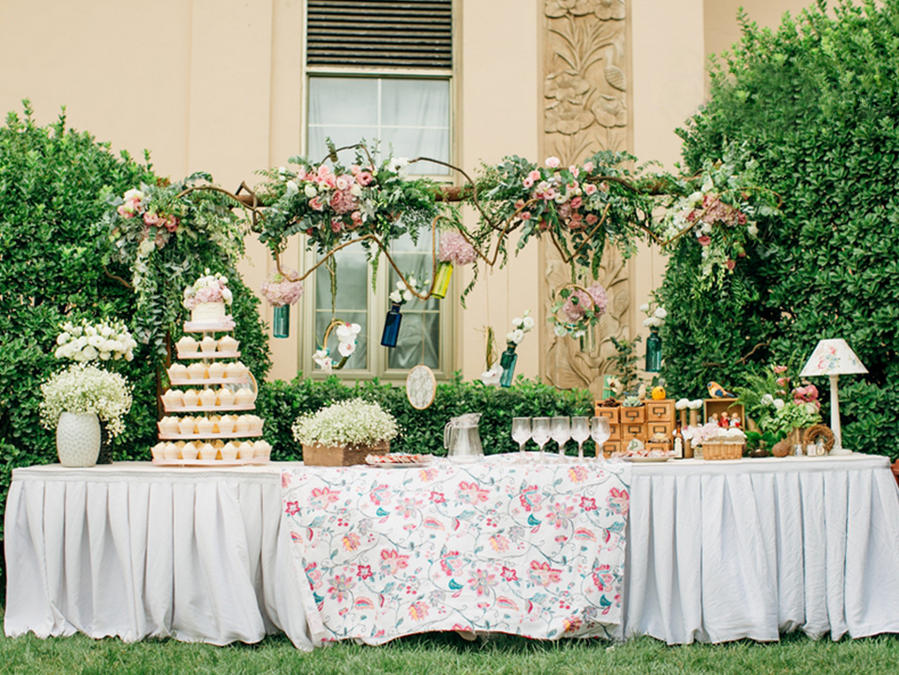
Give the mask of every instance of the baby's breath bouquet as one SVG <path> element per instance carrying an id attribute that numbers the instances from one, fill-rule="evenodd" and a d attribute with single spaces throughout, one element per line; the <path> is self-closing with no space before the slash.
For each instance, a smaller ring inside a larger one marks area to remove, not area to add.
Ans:
<path id="1" fill-rule="evenodd" d="M 292 428 L 294 438 L 303 445 L 321 445 L 325 446 L 348 445 L 370 445 L 391 440 L 397 436 L 399 430 L 395 418 L 376 404 L 357 398 L 335 403 L 314 413 L 308 413 L 298 417 Z"/>
<path id="2" fill-rule="evenodd" d="M 40 405 L 41 423 L 47 429 L 55 428 L 62 413 L 67 412 L 77 414 L 95 413 L 107 426 L 110 436 L 114 437 L 124 430 L 124 418 L 130 410 L 132 402 L 131 389 L 123 375 L 110 372 L 86 363 L 77 363 L 53 375 L 41 385 L 43 399 Z"/>

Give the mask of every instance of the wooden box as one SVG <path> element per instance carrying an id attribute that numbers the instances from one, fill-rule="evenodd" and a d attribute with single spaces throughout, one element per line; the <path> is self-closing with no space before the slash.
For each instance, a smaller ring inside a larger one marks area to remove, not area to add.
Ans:
<path id="1" fill-rule="evenodd" d="M 651 439 L 659 433 L 667 439 L 670 439 L 673 433 L 675 427 L 674 423 L 663 423 L 650 421 L 646 423 L 647 433 L 647 439 Z"/>
<path id="2" fill-rule="evenodd" d="M 617 424 L 619 421 L 619 407 L 605 407 L 601 406 L 599 400 L 595 404 L 595 417 L 605 417 L 609 419 L 610 424 Z"/>
<path id="3" fill-rule="evenodd" d="M 731 398 L 711 398 L 704 401 L 704 417 L 705 421 L 709 421 L 713 415 L 718 415 L 719 419 L 721 414 L 725 412 L 730 416 L 736 415 L 740 417 L 741 422 L 740 427 L 746 429 L 746 419 L 743 405 L 736 403 L 737 399 Z"/>
<path id="4" fill-rule="evenodd" d="M 643 424 L 646 420 L 646 410 L 645 406 L 641 406 L 637 407 L 620 407 L 620 422 L 623 424 Z"/>
<path id="5" fill-rule="evenodd" d="M 647 401 L 645 406 L 646 410 L 646 421 L 652 423 L 663 423 L 675 425 L 675 401 L 668 399 L 660 400 Z"/>
<path id="6" fill-rule="evenodd" d="M 308 445 L 303 444 L 303 464 L 310 466 L 346 466 L 364 464 L 366 456 L 370 454 L 376 454 L 381 455 L 389 453 L 389 440 L 373 445 L 342 445 L 338 446 Z"/>
<path id="7" fill-rule="evenodd" d="M 644 441 L 647 439 L 646 432 L 646 425 L 641 423 L 626 423 L 621 425 L 621 436 L 622 444 L 626 446 L 628 441 L 634 438 Z"/>

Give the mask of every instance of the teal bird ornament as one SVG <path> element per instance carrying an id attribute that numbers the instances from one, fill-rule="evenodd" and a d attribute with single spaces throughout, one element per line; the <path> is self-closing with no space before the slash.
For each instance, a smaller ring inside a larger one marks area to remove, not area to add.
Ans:
<path id="1" fill-rule="evenodd" d="M 735 395 L 725 390 L 719 383 L 713 381 L 708 383 L 707 387 L 710 398 L 735 398 Z"/>

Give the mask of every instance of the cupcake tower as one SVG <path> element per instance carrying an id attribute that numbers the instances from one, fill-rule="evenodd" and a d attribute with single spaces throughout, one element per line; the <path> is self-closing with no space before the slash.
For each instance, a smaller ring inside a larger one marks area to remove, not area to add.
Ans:
<path id="1" fill-rule="evenodd" d="M 176 343 L 179 362 L 173 363 L 167 371 L 171 386 L 161 397 L 166 416 L 158 422 L 160 442 L 152 448 L 154 462 L 164 464 L 207 463 L 263 463 L 269 460 L 271 446 L 261 439 L 263 420 L 254 414 L 256 393 L 250 388 L 251 376 L 247 367 L 240 361 L 239 342 L 228 334 L 234 327 L 229 316 L 220 321 L 197 321 L 193 319 L 184 324 L 185 333 L 202 333 L 200 340 L 187 334 Z M 216 338 L 214 334 L 225 332 L 224 336 Z"/>

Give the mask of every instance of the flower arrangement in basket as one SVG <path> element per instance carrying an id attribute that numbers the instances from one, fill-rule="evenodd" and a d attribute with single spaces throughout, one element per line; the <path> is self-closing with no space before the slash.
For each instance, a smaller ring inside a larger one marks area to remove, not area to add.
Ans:
<path id="1" fill-rule="evenodd" d="M 740 428 L 721 428 L 716 421 L 709 421 L 694 430 L 691 439 L 693 444 L 702 446 L 703 459 L 710 460 L 718 460 L 737 459 L 741 458 L 746 446 L 746 435 Z"/>
<path id="2" fill-rule="evenodd" d="M 292 428 L 293 436 L 303 447 L 303 462 L 308 465 L 333 466 L 345 466 L 364 463 L 367 454 L 387 454 L 390 441 L 398 435 L 399 428 L 394 417 L 382 409 L 379 404 L 357 398 L 331 404 L 315 413 L 307 413 L 297 418 Z"/>

